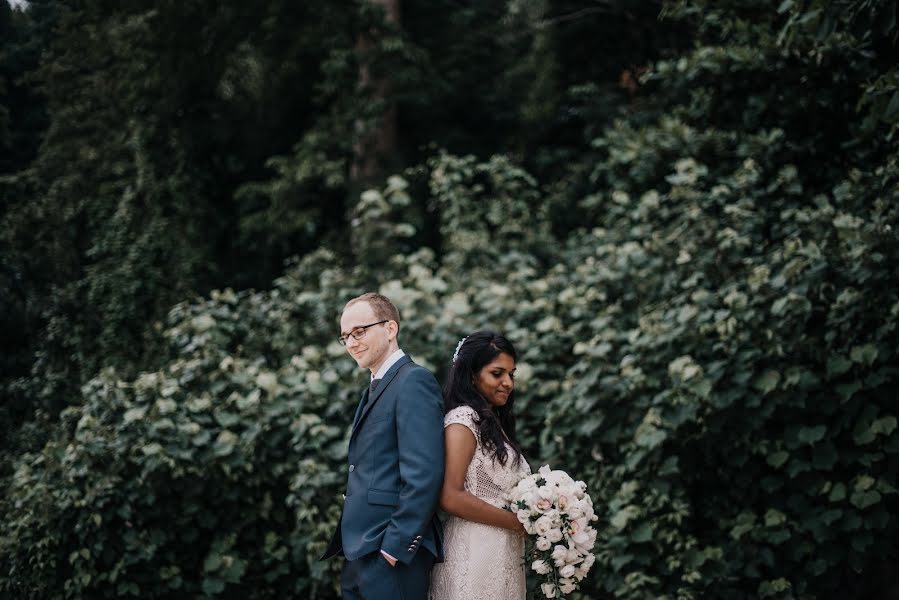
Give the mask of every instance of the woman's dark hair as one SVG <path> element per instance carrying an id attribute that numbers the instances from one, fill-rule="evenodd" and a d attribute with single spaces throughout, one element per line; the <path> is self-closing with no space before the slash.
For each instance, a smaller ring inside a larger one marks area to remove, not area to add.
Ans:
<path id="1" fill-rule="evenodd" d="M 458 351 L 450 370 L 444 390 L 444 404 L 446 413 L 459 406 L 468 406 L 474 409 L 478 416 L 476 425 L 478 429 L 480 439 L 488 453 L 492 455 L 500 464 L 505 465 L 509 458 L 505 443 L 506 439 L 514 450 L 514 464 L 519 465 L 522 453 L 517 439 L 513 409 L 515 397 L 514 386 L 505 405 L 498 407 L 491 405 L 479 392 L 474 383 L 480 371 L 500 355 L 504 353 L 516 360 L 517 355 L 511 343 L 503 335 L 490 331 L 478 331 L 467 336 Z"/>

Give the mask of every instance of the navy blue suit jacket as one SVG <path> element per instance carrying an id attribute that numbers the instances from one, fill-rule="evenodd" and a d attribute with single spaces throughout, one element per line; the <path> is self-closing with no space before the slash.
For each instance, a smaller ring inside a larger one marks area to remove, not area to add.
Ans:
<path id="1" fill-rule="evenodd" d="M 438 384 L 430 372 L 404 356 L 387 371 L 379 383 L 372 398 L 368 398 L 368 389 L 364 392 L 355 416 L 349 444 L 347 486 L 341 518 L 323 559 L 341 553 L 349 560 L 355 560 L 370 553 L 382 550 L 408 565 L 419 550 L 424 547 L 440 562 L 443 558 L 441 526 L 436 514 L 444 473 L 443 404 Z"/>

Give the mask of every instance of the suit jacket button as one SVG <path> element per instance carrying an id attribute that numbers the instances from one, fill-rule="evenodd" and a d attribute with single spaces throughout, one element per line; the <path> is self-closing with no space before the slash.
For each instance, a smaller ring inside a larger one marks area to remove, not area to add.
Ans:
<path id="1" fill-rule="evenodd" d="M 414 539 L 420 540 L 423 538 L 421 537 L 423 536 L 419 535 Z"/>
<path id="2" fill-rule="evenodd" d="M 411 552 L 412 552 L 415 550 L 411 547 L 406 551 Z"/>
<path id="3" fill-rule="evenodd" d="M 352 473 L 355 469 L 355 465 L 351 464 L 350 466 L 349 464 L 349 472 L 351 472 Z"/>

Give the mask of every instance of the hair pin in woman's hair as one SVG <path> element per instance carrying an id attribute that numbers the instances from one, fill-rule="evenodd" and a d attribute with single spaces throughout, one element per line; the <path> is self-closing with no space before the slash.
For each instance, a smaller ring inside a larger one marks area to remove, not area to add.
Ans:
<path id="1" fill-rule="evenodd" d="M 464 336 L 458 343 L 455 349 L 455 351 L 452 358 L 452 363 L 455 364 L 459 354 L 460 350 L 464 343 L 467 339 L 468 336 Z"/>

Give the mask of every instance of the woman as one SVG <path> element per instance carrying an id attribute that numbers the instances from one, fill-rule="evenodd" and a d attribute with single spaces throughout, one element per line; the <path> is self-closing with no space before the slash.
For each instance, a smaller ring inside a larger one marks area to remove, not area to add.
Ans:
<path id="1" fill-rule="evenodd" d="M 441 508 L 450 514 L 444 529 L 445 563 L 436 565 L 432 573 L 430 600 L 523 600 L 526 594 L 523 555 L 525 531 L 514 513 L 503 509 L 505 493 L 531 472 L 516 439 L 513 411 L 516 351 L 505 337 L 489 331 L 478 331 L 463 339 L 457 347 L 444 393 L 445 414 L 444 425 L 446 454 L 444 480 L 440 500 Z"/>

